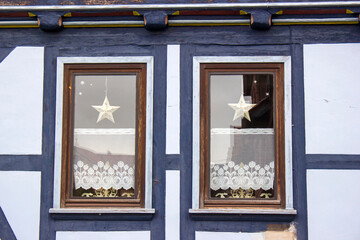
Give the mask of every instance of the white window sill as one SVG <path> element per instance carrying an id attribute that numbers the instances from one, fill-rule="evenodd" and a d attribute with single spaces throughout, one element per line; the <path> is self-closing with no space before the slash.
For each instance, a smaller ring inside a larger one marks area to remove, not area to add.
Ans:
<path id="1" fill-rule="evenodd" d="M 297 214 L 297 210 L 293 209 L 189 209 L 189 213 L 192 214 L 228 214 L 247 215 L 295 215 Z"/>
<path id="2" fill-rule="evenodd" d="M 124 209 L 116 208 L 65 208 L 50 208 L 49 211 L 50 214 L 100 214 L 98 215 L 105 214 L 153 214 L 155 213 L 155 209 L 151 208 L 150 209 L 140 208 L 126 208 L 128 209 L 122 208 Z"/>

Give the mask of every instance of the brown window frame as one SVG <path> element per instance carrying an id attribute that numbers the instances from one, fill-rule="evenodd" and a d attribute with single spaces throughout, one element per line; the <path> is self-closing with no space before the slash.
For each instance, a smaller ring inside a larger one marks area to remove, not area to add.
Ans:
<path id="1" fill-rule="evenodd" d="M 146 64 L 138 63 L 104 63 L 98 64 L 88 63 L 86 64 L 64 64 L 64 79 L 63 102 L 62 146 L 62 156 L 60 205 L 61 208 L 75 208 L 79 207 L 84 208 L 93 207 L 97 208 L 110 207 L 133 208 L 145 208 L 145 149 L 146 127 Z M 120 198 L 77 198 L 71 196 L 72 186 L 73 182 L 72 175 L 73 168 L 71 162 L 74 129 L 73 128 L 73 118 L 74 100 L 73 87 L 75 75 L 96 75 L 99 74 L 103 75 L 107 74 L 111 75 L 118 74 L 137 74 L 136 91 L 136 132 L 135 161 L 136 170 L 135 173 L 135 191 L 134 198 L 130 199 Z"/>
<path id="2" fill-rule="evenodd" d="M 201 63 L 200 66 L 200 183 L 199 208 L 254 208 L 285 209 L 285 136 L 284 81 L 284 63 Z M 276 158 L 274 183 L 276 184 L 275 193 L 275 199 L 253 199 L 249 200 L 245 199 L 238 200 L 228 199 L 210 199 L 210 188 L 209 184 L 210 180 L 210 117 L 209 100 L 210 86 L 209 81 L 211 73 L 231 74 L 244 73 L 270 73 L 274 74 L 275 103 L 274 109 L 276 109 L 275 116 L 276 120 L 274 124 L 275 138 L 275 153 Z"/>

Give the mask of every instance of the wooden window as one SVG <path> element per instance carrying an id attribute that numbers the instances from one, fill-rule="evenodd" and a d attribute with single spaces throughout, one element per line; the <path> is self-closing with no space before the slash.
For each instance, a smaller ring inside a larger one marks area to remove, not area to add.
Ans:
<path id="1" fill-rule="evenodd" d="M 146 64 L 127 64 L 64 64 L 64 83 L 63 106 L 61 194 L 60 207 L 133 207 L 144 208 L 145 188 L 145 141 L 146 119 Z"/>
<path id="2" fill-rule="evenodd" d="M 200 67 L 200 200 L 200 208 L 285 208 L 285 161 L 284 130 L 284 66 L 280 63 L 256 63 L 242 64 L 225 63 L 221 64 L 209 63 L 202 63 Z"/>

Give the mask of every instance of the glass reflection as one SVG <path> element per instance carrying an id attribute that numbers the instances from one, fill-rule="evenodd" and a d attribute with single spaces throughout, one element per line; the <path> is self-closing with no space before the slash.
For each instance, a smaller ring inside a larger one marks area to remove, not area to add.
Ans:
<path id="1" fill-rule="evenodd" d="M 136 87 L 137 75 L 76 75 L 74 81 L 73 98 L 74 104 L 73 123 L 74 127 L 72 156 L 73 178 L 73 197 L 87 197 L 134 198 L 135 182 L 135 159 L 136 137 L 135 129 L 136 127 Z"/>
<path id="2" fill-rule="evenodd" d="M 210 154 L 210 196 L 213 198 L 235 198 L 239 199 L 256 198 L 262 198 L 266 199 L 274 197 L 275 149 L 275 139 L 273 126 L 274 118 L 273 108 L 274 104 L 273 83 L 273 74 L 239 74 L 227 75 L 211 74 L 210 79 L 210 145 L 211 149 Z"/>

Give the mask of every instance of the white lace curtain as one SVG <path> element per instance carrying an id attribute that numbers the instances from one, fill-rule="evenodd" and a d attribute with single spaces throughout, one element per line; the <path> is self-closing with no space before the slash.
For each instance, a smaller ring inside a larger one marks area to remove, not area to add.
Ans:
<path id="1" fill-rule="evenodd" d="M 273 188 L 274 176 L 274 161 L 262 166 L 252 161 L 248 164 L 236 164 L 231 160 L 228 164 L 216 164 L 211 166 L 211 176 L 210 188 L 215 191 L 220 189 L 224 190 L 231 189 L 235 190 L 240 188 L 245 189 L 251 189 L 256 190 L 260 189 L 267 190 Z"/>
<path id="2" fill-rule="evenodd" d="M 75 189 L 82 188 L 86 190 L 91 188 L 96 189 L 108 189 L 112 188 L 117 190 L 122 189 L 127 190 L 134 187 L 135 177 L 135 128 L 75 128 L 74 132 L 75 145 L 73 149 L 73 172 Z"/>
<path id="3" fill-rule="evenodd" d="M 224 190 L 231 189 L 235 190 L 240 188 L 245 189 L 251 188 L 255 190 L 261 189 L 266 190 L 273 188 L 274 182 L 274 162 L 275 158 L 274 141 L 274 130 L 270 128 L 264 129 L 211 129 L 211 146 L 212 150 L 211 154 L 210 171 L 210 188 L 215 191 L 220 189 Z M 219 154 L 215 151 L 222 151 L 222 154 Z"/>
<path id="4" fill-rule="evenodd" d="M 106 162 L 100 161 L 96 163 L 98 164 L 85 163 L 79 159 L 74 165 L 74 169 L 75 189 L 82 188 L 86 190 L 91 188 L 96 189 L 108 189 L 112 188 L 118 190 L 122 188 L 126 190 L 134 188 L 135 170 L 134 165 L 126 164 L 122 161 L 118 161 L 111 165 L 109 161 Z"/>

